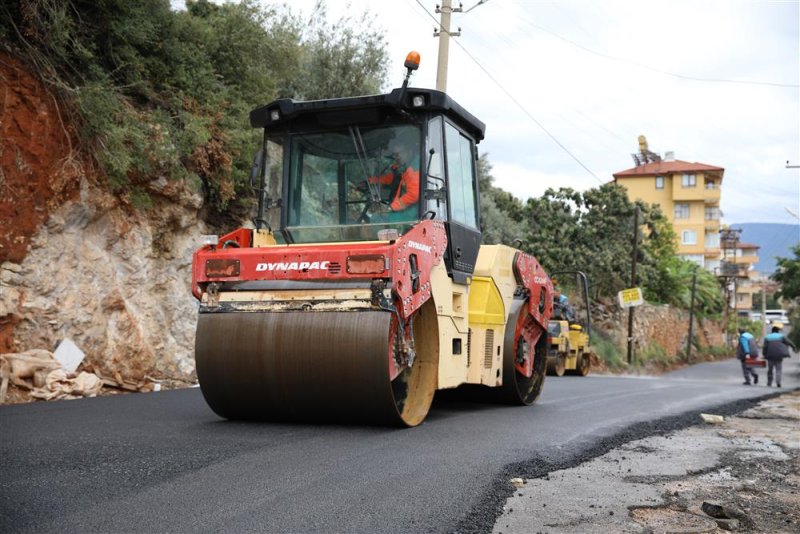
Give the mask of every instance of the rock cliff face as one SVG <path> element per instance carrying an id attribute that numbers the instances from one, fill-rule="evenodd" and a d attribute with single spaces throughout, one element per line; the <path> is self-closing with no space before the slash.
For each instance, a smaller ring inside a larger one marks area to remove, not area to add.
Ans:
<path id="1" fill-rule="evenodd" d="M 192 378 L 194 368 L 192 352 L 196 307 L 190 293 L 191 257 L 198 236 L 205 231 L 197 219 L 200 198 L 185 191 L 176 194 L 186 203 L 169 203 L 166 197 L 150 216 L 132 215 L 118 205 L 113 198 L 82 180 L 79 197 L 54 211 L 32 240 L 28 254 L 20 264 L 4 263 L 2 273 L 3 292 L 2 305 L 16 316 L 15 340 L 26 348 L 53 348 L 62 338 L 69 337 L 88 354 L 89 363 L 112 376 L 115 370 L 124 377 L 139 380 L 147 374 L 186 380 Z"/>
<path id="2" fill-rule="evenodd" d="M 184 380 L 194 380 L 193 344 L 196 306 L 190 292 L 191 256 L 199 235 L 207 231 L 198 217 L 203 198 L 188 185 L 157 179 L 145 185 L 155 202 L 151 210 L 134 210 L 122 199 L 107 193 L 88 159 L 78 155 L 71 130 L 64 126 L 55 99 L 15 60 L 5 55 L 0 60 L 2 118 L 0 124 L 3 141 L 0 157 L 0 276 L 0 352 L 54 347 L 65 337 L 71 338 L 87 355 L 87 361 L 103 373 L 139 380 L 146 375 Z"/>

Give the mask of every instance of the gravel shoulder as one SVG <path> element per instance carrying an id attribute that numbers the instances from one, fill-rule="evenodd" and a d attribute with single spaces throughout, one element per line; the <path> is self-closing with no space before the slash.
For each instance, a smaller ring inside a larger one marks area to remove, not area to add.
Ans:
<path id="1" fill-rule="evenodd" d="M 724 417 L 720 423 L 706 423 L 695 413 L 697 424 L 658 435 L 629 441 L 575 467 L 548 471 L 529 478 L 508 478 L 503 482 L 513 489 L 494 525 L 494 533 L 680 532 L 800 532 L 800 391 L 793 391 L 758 402 L 748 409 Z M 513 476 L 513 468 L 506 473 Z"/>

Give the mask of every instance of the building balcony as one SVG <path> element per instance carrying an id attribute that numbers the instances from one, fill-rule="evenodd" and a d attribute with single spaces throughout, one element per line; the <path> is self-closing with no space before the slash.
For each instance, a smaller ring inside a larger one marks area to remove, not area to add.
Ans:
<path id="1" fill-rule="evenodd" d="M 704 227 L 706 231 L 710 231 L 717 232 L 721 229 L 721 221 L 718 219 L 706 219 L 704 222 Z"/>
<path id="2" fill-rule="evenodd" d="M 760 287 L 756 284 L 751 283 L 749 279 L 742 281 L 737 289 L 737 293 L 753 295 L 754 294 L 760 292 Z"/>
<path id="3" fill-rule="evenodd" d="M 718 188 L 703 188 L 703 198 L 706 204 L 718 204 L 721 198 L 721 189 L 717 187 Z"/>
<path id="4" fill-rule="evenodd" d="M 696 186 L 694 187 L 682 187 L 679 181 L 675 184 L 673 184 L 672 193 L 672 197 L 673 201 L 678 202 L 694 201 L 707 202 L 704 195 L 706 191 L 701 187 Z"/>
<path id="5" fill-rule="evenodd" d="M 746 255 L 742 256 L 738 256 L 730 259 L 735 263 L 741 265 L 752 265 L 758 263 L 759 259 L 758 255 Z"/>
<path id="6" fill-rule="evenodd" d="M 719 248 L 708 247 L 704 249 L 704 256 L 707 258 L 721 257 L 721 249 Z"/>

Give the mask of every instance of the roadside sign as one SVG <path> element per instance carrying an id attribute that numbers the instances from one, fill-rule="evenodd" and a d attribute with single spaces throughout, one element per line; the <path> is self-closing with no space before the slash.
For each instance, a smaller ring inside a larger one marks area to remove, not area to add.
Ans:
<path id="1" fill-rule="evenodd" d="M 626 308 L 642 305 L 644 301 L 641 289 L 642 288 L 636 287 L 622 290 L 618 294 L 618 300 L 621 307 Z"/>

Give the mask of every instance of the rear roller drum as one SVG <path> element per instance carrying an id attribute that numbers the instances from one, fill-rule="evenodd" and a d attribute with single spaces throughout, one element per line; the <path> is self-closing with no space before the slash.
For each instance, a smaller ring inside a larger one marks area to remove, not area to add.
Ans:
<path id="1" fill-rule="evenodd" d="M 536 336 L 536 326 L 529 312 L 527 300 L 514 300 L 507 321 L 504 342 L 503 373 L 503 396 L 508 403 L 529 405 L 534 403 L 541 393 L 545 378 L 547 363 L 547 337 L 546 332 L 540 332 L 537 341 Z"/>
<path id="2" fill-rule="evenodd" d="M 579 360 L 577 364 L 576 374 L 580 376 L 586 376 L 590 373 L 591 361 L 590 353 L 585 352 L 580 355 Z"/>
<path id="3" fill-rule="evenodd" d="M 558 354 L 554 356 L 548 356 L 547 374 L 552 376 L 556 376 L 560 377 L 564 375 L 566 368 L 566 357 L 562 354 Z"/>

